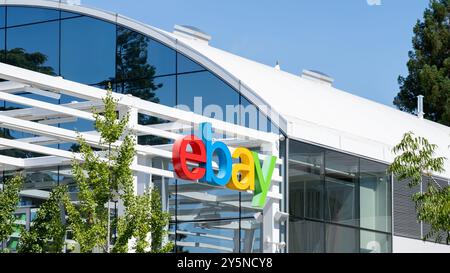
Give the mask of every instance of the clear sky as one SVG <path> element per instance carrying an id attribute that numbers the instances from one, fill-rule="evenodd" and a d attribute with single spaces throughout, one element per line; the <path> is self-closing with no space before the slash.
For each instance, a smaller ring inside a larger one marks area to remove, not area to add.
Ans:
<path id="1" fill-rule="evenodd" d="M 212 35 L 211 45 L 250 59 L 273 66 L 278 59 L 283 70 L 299 75 L 303 69 L 312 69 L 321 71 L 335 78 L 335 86 L 349 92 L 390 106 L 399 89 L 397 79 L 399 75 L 406 75 L 406 65 L 415 23 L 421 18 L 429 0 L 247 0 L 82 0 L 82 5 L 113 11 L 167 31 L 172 31 L 174 24 L 193 25 Z M 368 5 L 380 1 L 382 5 Z"/>

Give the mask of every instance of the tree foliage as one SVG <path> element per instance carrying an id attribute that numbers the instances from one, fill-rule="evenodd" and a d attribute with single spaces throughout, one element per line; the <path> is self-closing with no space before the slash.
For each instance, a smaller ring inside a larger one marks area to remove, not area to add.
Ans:
<path id="1" fill-rule="evenodd" d="M 67 195 L 67 186 L 57 186 L 52 191 L 48 200 L 45 201 L 39 208 L 36 219 L 33 222 L 29 230 L 22 232 L 20 239 L 19 247 L 18 251 L 21 253 L 61 253 L 63 250 L 65 239 L 66 227 L 64 220 L 63 200 Z"/>
<path id="2" fill-rule="evenodd" d="M 77 204 L 72 203 L 70 199 L 65 199 L 65 204 L 68 216 L 68 223 L 75 240 L 79 243 L 81 252 L 92 252 L 95 247 L 102 248 L 106 251 L 109 251 L 107 244 L 108 239 L 108 222 L 109 212 L 106 205 L 114 196 L 114 192 L 117 192 L 119 186 L 127 175 L 127 171 L 134 156 L 134 142 L 130 136 L 125 137 L 127 138 L 119 148 L 115 144 L 121 136 L 128 122 L 128 116 L 121 119 L 117 119 L 116 107 L 116 102 L 112 96 L 110 90 L 107 95 L 103 100 L 105 107 L 105 111 L 101 114 L 94 111 L 96 120 L 95 125 L 96 129 L 100 132 L 101 139 L 99 144 L 105 144 L 108 148 L 100 152 L 96 152 L 82 137 L 79 137 L 79 150 L 84 161 L 80 162 L 75 159 L 72 164 L 72 171 L 79 190 Z M 106 160 L 102 159 L 106 156 Z"/>
<path id="3" fill-rule="evenodd" d="M 425 222 L 431 225 L 431 231 L 424 236 L 424 240 L 434 237 L 437 242 L 441 242 L 444 238 L 446 243 L 450 245 L 450 187 L 443 187 L 437 183 L 433 177 L 433 173 L 442 173 L 444 170 L 445 157 L 435 157 L 435 152 L 438 147 L 434 144 L 429 143 L 428 139 L 415 135 L 411 132 L 405 134 L 401 142 L 394 147 L 393 151 L 397 156 L 394 161 L 390 166 L 390 169 L 400 182 L 406 180 L 410 180 L 409 185 L 411 188 L 422 183 L 427 186 L 425 191 L 414 194 L 412 198 L 416 205 L 417 215 L 418 220 Z"/>
<path id="4" fill-rule="evenodd" d="M 73 161 L 73 172 L 74 178 L 79 188 L 78 203 L 74 204 L 67 198 L 65 202 L 68 216 L 68 224 L 74 235 L 74 240 L 79 243 L 81 252 L 91 252 L 96 247 L 103 248 L 105 252 L 109 252 L 111 246 L 113 252 L 128 252 L 130 247 L 137 252 L 146 252 L 150 246 L 149 240 L 152 230 L 159 236 L 165 236 L 164 231 L 159 231 L 157 224 L 164 223 L 168 224 L 169 215 L 152 210 L 153 201 L 159 197 L 148 191 L 142 195 L 137 195 L 135 191 L 135 182 L 131 166 L 135 158 L 135 151 L 136 140 L 128 126 L 129 116 L 117 117 L 117 101 L 109 90 L 104 100 L 104 113 L 95 113 L 95 126 L 101 137 L 100 144 L 109 148 L 97 152 L 83 138 L 79 138 L 79 150 L 83 158 L 83 162 Z M 123 207 L 123 214 L 109 223 L 107 203 L 116 198 Z M 117 237 L 114 243 L 108 244 L 108 234 L 108 230 L 117 230 Z M 157 251 L 163 248 L 162 243 Z"/>
<path id="5" fill-rule="evenodd" d="M 409 51 L 409 60 L 407 64 L 409 74 L 405 77 L 399 76 L 400 91 L 394 100 L 394 104 L 403 111 L 412 112 L 416 109 L 417 103 L 417 96 L 421 95 L 425 95 L 424 108 L 427 118 L 446 125 L 450 125 L 450 0 L 431 0 L 429 7 L 424 11 L 424 21 L 418 21 L 414 28 L 413 47 L 413 51 Z"/>
<path id="6" fill-rule="evenodd" d="M 15 220 L 14 213 L 18 205 L 20 198 L 19 194 L 23 184 L 23 176 L 17 175 L 7 180 L 3 183 L 3 188 L 0 192 L 0 242 L 6 240 L 13 232 L 15 224 Z"/>

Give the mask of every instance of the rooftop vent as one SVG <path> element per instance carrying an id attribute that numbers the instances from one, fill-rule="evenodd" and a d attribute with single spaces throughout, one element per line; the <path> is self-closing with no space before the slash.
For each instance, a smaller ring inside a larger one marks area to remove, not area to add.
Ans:
<path id="1" fill-rule="evenodd" d="M 281 70 L 281 67 L 278 61 L 277 60 L 275 67 L 273 67 L 277 70 Z"/>
<path id="2" fill-rule="evenodd" d="M 173 33 L 180 36 L 200 41 L 208 44 L 212 37 L 203 31 L 196 27 L 184 25 L 176 25 L 175 24 Z"/>
<path id="3" fill-rule="evenodd" d="M 311 80 L 324 84 L 331 86 L 335 80 L 328 75 L 319 71 L 311 70 L 303 70 L 302 74 L 302 78 L 303 78 Z"/>
<path id="4" fill-rule="evenodd" d="M 419 118 L 420 119 L 424 119 L 424 114 L 425 116 L 423 102 L 424 96 L 422 95 L 420 95 L 416 98 L 418 99 L 417 110 L 417 115 Z"/>

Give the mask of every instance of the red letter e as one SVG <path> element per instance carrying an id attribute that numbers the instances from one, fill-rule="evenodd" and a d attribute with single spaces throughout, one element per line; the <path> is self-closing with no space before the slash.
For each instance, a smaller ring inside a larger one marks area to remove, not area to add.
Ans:
<path id="1" fill-rule="evenodd" d="M 173 152 L 172 161 L 175 172 L 179 178 L 193 181 L 201 179 L 205 174 L 205 169 L 200 167 L 195 167 L 190 170 L 187 164 L 188 162 L 197 163 L 206 163 L 206 154 L 205 147 L 201 139 L 193 135 L 190 135 L 177 140 L 174 144 L 172 154 Z M 187 152 L 186 150 L 189 144 L 190 148 L 191 146 L 192 152 Z"/>

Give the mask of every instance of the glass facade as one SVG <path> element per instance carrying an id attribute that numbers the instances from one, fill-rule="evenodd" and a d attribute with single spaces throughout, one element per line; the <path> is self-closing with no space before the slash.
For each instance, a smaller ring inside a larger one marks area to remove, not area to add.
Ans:
<path id="1" fill-rule="evenodd" d="M 375 162 L 312 145 L 290 140 L 288 165 L 289 173 L 289 211 L 290 215 L 289 232 L 289 251 L 313 253 L 322 252 L 334 253 L 357 252 L 391 252 L 391 213 L 391 186 L 390 175 L 387 171 L 388 166 Z"/>
<path id="2" fill-rule="evenodd" d="M 135 96 L 142 99 L 172 107 L 183 105 L 200 114 L 268 132 L 280 132 L 265 116 L 258 112 L 258 125 L 250 124 L 247 112 L 247 118 L 241 118 L 245 113 L 238 110 L 229 117 L 224 116 L 226 105 L 252 105 L 247 99 L 220 78 L 186 56 L 152 38 L 122 26 L 84 15 L 45 8 L 15 6 L 10 5 L 0 7 L 0 60 L 13 65 L 105 89 L 109 86 L 116 92 Z M 170 227 L 171 237 L 176 243 L 175 252 L 262 252 L 262 227 L 253 217 L 258 210 L 251 208 L 251 195 L 175 179 L 165 179 L 153 176 L 152 181 L 160 189 L 163 199 L 163 207 L 172 214 Z M 48 191 L 57 184 L 68 184 L 74 199 L 77 191 L 68 165 L 44 169 L 28 170 L 26 176 L 26 187 Z M 94 131 L 93 122 L 78 119 L 54 122 L 48 125 L 84 132 Z M 57 104 L 68 104 L 84 100 L 63 95 L 58 99 L 26 93 L 19 95 Z M 139 136 L 138 142 L 142 145 L 163 145 L 171 142 L 152 136 Z M 2 136 L 14 139 L 34 137 L 33 135 L 0 127 Z M 24 151 L 2 149 L 0 153 L 23 158 L 42 156 Z M 168 121 L 140 114 L 139 124 L 145 125 L 160 124 Z M 78 150 L 77 144 L 57 142 L 46 146 L 72 151 Z M 0 110 L 24 109 L 28 107 L 1 101 Z M 172 169 L 170 162 L 154 159 L 152 165 L 164 164 L 167 169 Z M 39 207 L 39 201 L 23 199 L 29 207 Z M 195 97 L 201 98 L 199 106 Z"/>

